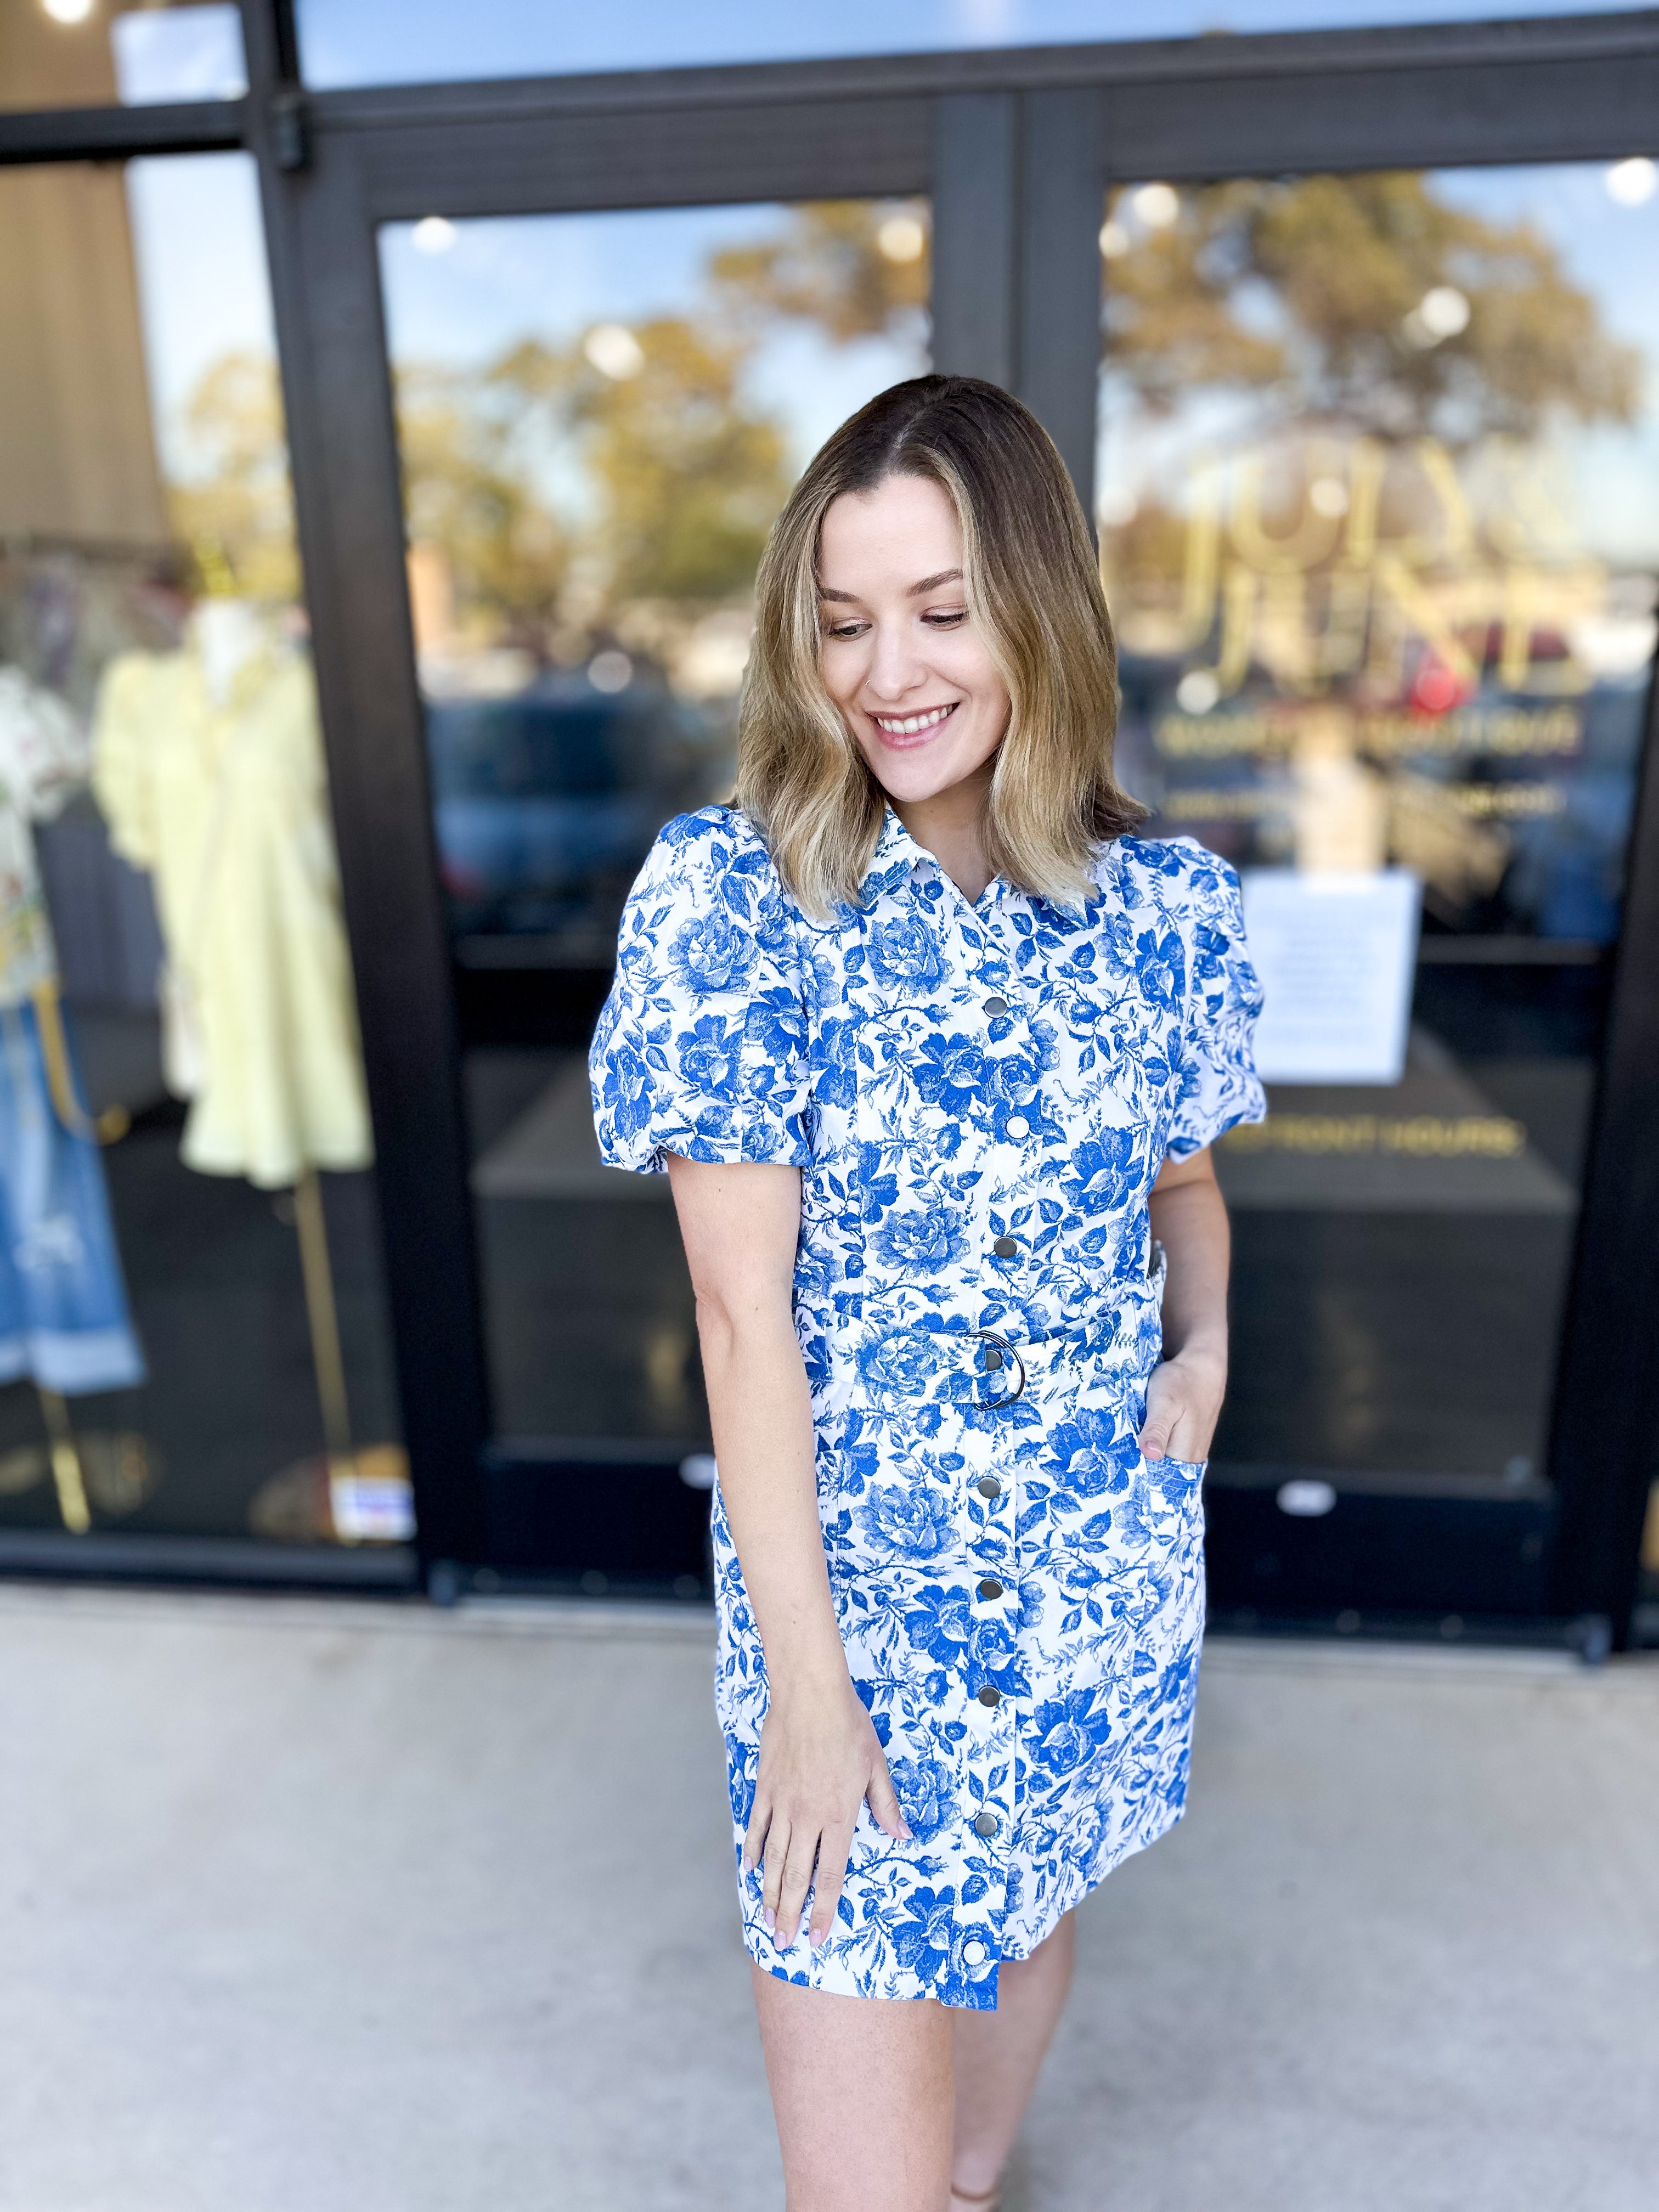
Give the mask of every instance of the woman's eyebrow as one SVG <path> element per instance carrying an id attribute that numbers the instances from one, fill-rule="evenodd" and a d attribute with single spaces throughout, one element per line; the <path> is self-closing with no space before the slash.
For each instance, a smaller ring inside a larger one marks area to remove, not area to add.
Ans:
<path id="1" fill-rule="evenodd" d="M 952 581 L 962 580 L 963 571 L 957 568 L 945 570 L 923 579 L 909 587 L 908 595 L 912 597 L 923 595 Z M 858 604 L 857 594 L 839 590 L 820 582 L 817 586 L 817 596 L 822 599 L 854 604 Z"/>

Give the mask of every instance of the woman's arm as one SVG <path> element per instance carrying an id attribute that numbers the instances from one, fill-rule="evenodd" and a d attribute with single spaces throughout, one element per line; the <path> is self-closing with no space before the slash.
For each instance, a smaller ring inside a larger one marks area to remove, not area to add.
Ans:
<path id="1" fill-rule="evenodd" d="M 1194 1462 L 1206 1460 L 1224 1393 L 1227 1371 L 1227 1286 L 1230 1256 L 1229 1223 L 1208 1148 L 1182 1158 L 1167 1158 L 1149 1195 L 1152 1232 L 1166 1250 L 1167 1273 L 1163 1301 L 1164 1359 L 1150 1377 L 1139 1449 L 1152 1461 L 1166 1455 Z"/>
<path id="2" fill-rule="evenodd" d="M 669 1154 L 669 1171 L 693 1286 L 721 1494 L 765 1655 L 770 1702 L 762 1732 L 757 1791 L 743 1850 L 746 1868 L 762 1862 L 768 1923 L 782 1948 L 796 1940 L 805 1893 L 817 1871 L 811 1935 L 815 1946 L 830 1933 L 860 1802 L 867 1797 L 873 1817 L 891 1835 L 908 1836 L 874 1727 L 852 1686 L 833 1607 L 817 1508 L 814 1438 L 809 1390 L 792 1316 L 793 1282 L 800 1218 L 800 1171 L 785 1165 L 702 1164 Z"/>

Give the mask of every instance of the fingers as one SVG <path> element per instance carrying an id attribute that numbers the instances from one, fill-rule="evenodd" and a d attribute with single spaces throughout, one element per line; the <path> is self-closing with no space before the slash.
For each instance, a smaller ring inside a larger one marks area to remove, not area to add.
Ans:
<path id="1" fill-rule="evenodd" d="M 789 1949 L 800 1934 L 805 1897 L 811 1886 L 821 1834 L 814 1823 L 793 1829 L 781 1868 L 774 1941 L 781 1949 Z M 769 1892 L 770 1887 L 772 1854 L 768 1847 Z"/>
<path id="2" fill-rule="evenodd" d="M 862 1803 L 867 1802 L 873 1820 L 894 1840 L 910 1841 L 913 1833 L 900 1807 L 884 1755 L 866 1717 L 861 1714 L 869 1763 L 862 1795 L 843 1813 L 806 1812 L 798 1817 L 788 1803 L 793 1793 L 787 1786 L 778 1802 L 758 1784 L 743 1840 L 742 1863 L 746 1873 L 761 1869 L 762 1919 L 777 1948 L 787 1951 L 799 1940 L 809 1893 L 813 1900 L 809 1935 L 815 1948 L 827 1942 L 833 1930 Z"/>
<path id="3" fill-rule="evenodd" d="M 781 1815 L 774 1814 L 766 1838 L 762 1870 L 763 1918 L 767 1929 L 775 1936 L 791 1830 L 789 1822 Z"/>
<path id="4" fill-rule="evenodd" d="M 832 1931 L 846 1874 L 854 1826 L 850 1824 L 825 1830 L 819 1842 L 812 1909 L 809 1928 L 809 1939 L 814 1949 L 823 1944 Z"/>
<path id="5" fill-rule="evenodd" d="M 913 1834 L 905 1820 L 891 1781 L 884 1754 L 878 1751 L 866 1795 L 872 1815 L 884 1831 L 896 1839 L 908 1840 Z"/>
<path id="6" fill-rule="evenodd" d="M 1146 1416 L 1137 1442 L 1142 1455 L 1151 1462 L 1162 1458 L 1170 1449 L 1175 1432 L 1183 1424 L 1188 1411 L 1182 1386 L 1183 1379 L 1167 1361 L 1153 1370 L 1147 1385 Z"/>
<path id="7" fill-rule="evenodd" d="M 750 1872 L 762 1862 L 772 1816 L 772 1808 L 757 1790 L 744 1838 L 740 1863 L 744 1872 Z"/>
<path id="8" fill-rule="evenodd" d="M 1147 1415 L 1138 1439 L 1139 1449 L 1147 1460 L 1155 1461 L 1162 1458 L 1169 1449 L 1179 1417 L 1178 1410 L 1171 1407 L 1153 1407 L 1149 1405 Z"/>

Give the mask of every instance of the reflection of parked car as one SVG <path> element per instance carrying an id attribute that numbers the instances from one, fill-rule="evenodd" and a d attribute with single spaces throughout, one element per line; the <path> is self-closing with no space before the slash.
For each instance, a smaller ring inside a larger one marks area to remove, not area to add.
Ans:
<path id="1" fill-rule="evenodd" d="M 428 705 L 427 725 L 441 869 L 454 927 L 459 933 L 601 932 L 613 925 L 626 891 L 665 817 L 708 797 L 726 748 L 721 733 L 666 694 L 635 686 L 618 694 L 604 694 L 580 678 L 560 677 L 512 697 L 438 701 Z"/>

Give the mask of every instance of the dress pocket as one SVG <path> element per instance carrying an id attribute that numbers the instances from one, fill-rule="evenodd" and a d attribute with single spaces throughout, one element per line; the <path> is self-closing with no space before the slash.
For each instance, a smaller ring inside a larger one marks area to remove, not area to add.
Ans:
<path id="1" fill-rule="evenodd" d="M 1156 1461 L 1150 1460 L 1139 1454 L 1140 1481 L 1137 1486 L 1142 1523 L 1149 1539 L 1162 1548 L 1177 1549 L 1190 1543 L 1202 1527 L 1202 1484 L 1207 1462 L 1189 1462 L 1167 1455 Z"/>

